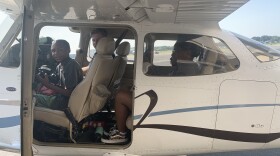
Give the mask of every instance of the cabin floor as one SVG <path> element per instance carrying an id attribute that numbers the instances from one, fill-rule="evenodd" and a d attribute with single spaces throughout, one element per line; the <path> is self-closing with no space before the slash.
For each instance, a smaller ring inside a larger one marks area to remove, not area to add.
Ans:
<path id="1" fill-rule="evenodd" d="M 108 133 L 113 126 L 115 126 L 116 122 L 114 118 L 114 112 L 99 112 L 92 115 L 83 120 L 78 124 L 78 128 L 77 133 L 73 132 L 74 139 L 76 143 L 83 144 L 106 144 L 102 142 L 101 143 L 101 138 L 106 137 L 103 132 Z M 41 142 L 50 143 L 74 143 L 70 138 L 69 131 L 64 127 L 55 126 L 41 121 L 35 120 L 34 123 L 33 135 L 36 140 Z M 126 144 L 130 142 L 131 135 L 129 130 L 129 134 L 126 136 L 129 136 L 128 141 L 122 144 Z"/>

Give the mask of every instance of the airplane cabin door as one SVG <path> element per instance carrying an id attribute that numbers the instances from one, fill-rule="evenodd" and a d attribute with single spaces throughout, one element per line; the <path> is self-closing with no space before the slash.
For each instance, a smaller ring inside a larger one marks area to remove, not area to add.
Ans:
<path id="1" fill-rule="evenodd" d="M 34 58 L 33 60 L 33 50 L 34 46 L 33 42 L 34 24 L 34 16 L 32 8 L 27 3 L 24 7 L 23 29 L 22 34 L 22 68 L 22 87 L 21 120 L 21 151 L 22 155 L 26 156 L 30 156 L 33 155 L 32 151 L 33 131 L 32 133 L 33 126 L 32 128 L 33 123 L 32 114 L 32 101 L 33 103 L 32 96 L 32 71 Z"/>
<path id="2" fill-rule="evenodd" d="M 223 134 L 224 138 L 218 138 L 214 140 L 213 148 L 219 150 L 249 149 L 262 148 L 266 142 L 270 142 L 273 137 L 269 137 L 270 129 L 272 121 L 274 108 L 276 102 L 277 88 L 275 84 L 267 81 L 260 81 L 238 80 L 226 80 L 221 83 L 220 90 L 216 129 Z"/>
<path id="3" fill-rule="evenodd" d="M 173 46 L 176 41 L 173 33 L 168 40 L 169 34 L 162 34 L 151 33 L 145 35 L 144 43 L 138 43 L 138 45 L 144 45 L 143 48 L 138 48 L 136 69 L 135 92 L 133 119 L 134 127 L 132 145 L 141 146 L 140 152 L 159 152 L 171 155 L 174 150 L 179 153 L 186 154 L 186 151 L 196 151 L 211 150 L 213 139 L 212 137 L 215 129 L 219 89 L 218 87 L 221 79 L 217 79 L 215 75 L 177 75 L 171 75 L 172 68 L 170 64 L 170 58 L 172 54 Z"/>
<path id="4" fill-rule="evenodd" d="M 19 34 L 21 30 L 22 20 L 22 16 L 13 17 L 1 12 L 3 19 L 0 20 L 0 24 L 1 32 L 2 36 L 0 36 L 0 70 L 1 74 L 0 79 L 0 148 L 3 148 L 19 150 L 20 148 L 20 104 L 21 82 L 21 73 L 20 50 L 20 44 L 17 39 Z"/>

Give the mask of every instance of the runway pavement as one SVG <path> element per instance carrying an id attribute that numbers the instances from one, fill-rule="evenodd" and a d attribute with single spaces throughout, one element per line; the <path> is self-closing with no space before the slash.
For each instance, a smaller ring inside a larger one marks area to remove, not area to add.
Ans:
<path id="1" fill-rule="evenodd" d="M 20 153 L 16 153 L 12 152 L 2 151 L 0 149 L 0 156 L 20 156 Z"/>

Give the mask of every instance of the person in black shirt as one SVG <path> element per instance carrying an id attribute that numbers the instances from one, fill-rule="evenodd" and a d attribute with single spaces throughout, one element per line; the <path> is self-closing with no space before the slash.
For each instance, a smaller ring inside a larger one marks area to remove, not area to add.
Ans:
<path id="1" fill-rule="evenodd" d="M 172 70 L 170 74 L 170 76 L 191 76 L 198 75 L 200 70 L 200 69 L 199 65 L 195 62 L 193 61 L 195 57 L 198 57 L 200 53 L 199 52 L 195 50 L 196 45 L 192 43 L 188 42 L 176 42 L 174 46 L 174 49 L 170 59 L 170 62 L 172 66 Z"/>
<path id="2" fill-rule="evenodd" d="M 52 109 L 61 110 L 65 109 L 68 105 L 68 101 L 71 94 L 75 87 L 81 82 L 83 78 L 83 74 L 81 68 L 81 66 L 74 60 L 69 57 L 70 50 L 70 46 L 68 42 L 65 40 L 57 40 L 52 43 L 51 49 L 52 57 L 59 63 L 56 68 L 56 73 L 58 77 L 58 81 L 56 84 L 50 83 L 47 75 L 46 73 L 44 77 L 37 75 L 36 78 L 38 81 L 48 88 L 53 90 L 57 93 L 56 94 L 51 96 L 38 94 L 35 95 L 36 99 L 36 103 L 35 106 L 42 107 L 44 107 Z"/>

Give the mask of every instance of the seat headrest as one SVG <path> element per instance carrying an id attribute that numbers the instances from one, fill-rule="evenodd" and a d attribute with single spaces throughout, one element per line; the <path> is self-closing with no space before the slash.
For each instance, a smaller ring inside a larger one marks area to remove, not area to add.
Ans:
<path id="1" fill-rule="evenodd" d="M 116 52 L 116 54 L 119 56 L 127 56 L 129 54 L 130 48 L 130 43 L 128 42 L 123 42 L 117 47 Z"/>
<path id="2" fill-rule="evenodd" d="M 104 37 L 100 39 L 97 44 L 96 48 L 96 52 L 97 54 L 106 55 L 112 55 L 114 51 L 115 47 L 115 42 L 113 38 L 109 37 Z"/>

